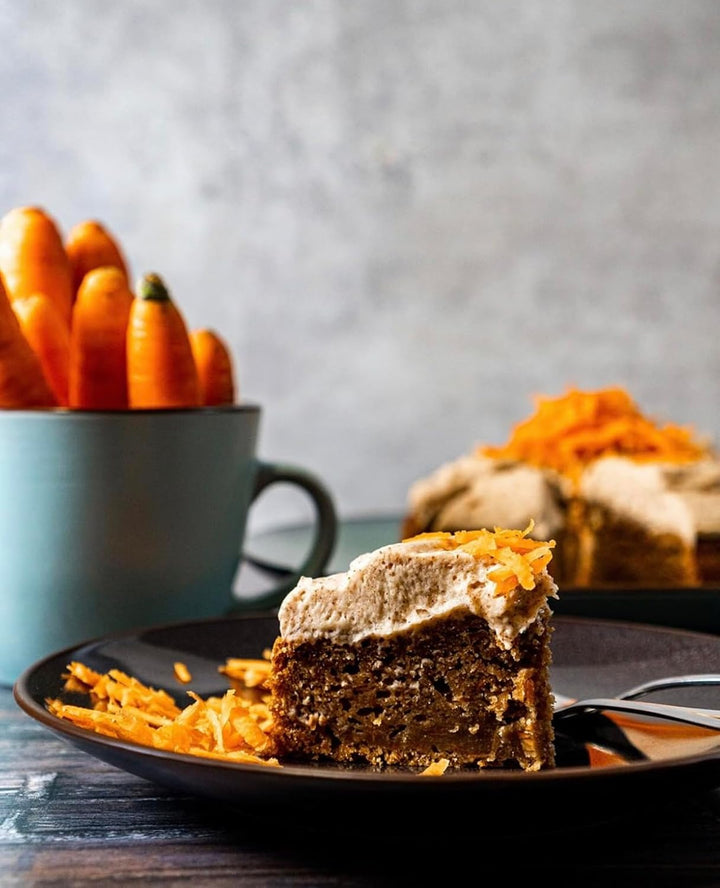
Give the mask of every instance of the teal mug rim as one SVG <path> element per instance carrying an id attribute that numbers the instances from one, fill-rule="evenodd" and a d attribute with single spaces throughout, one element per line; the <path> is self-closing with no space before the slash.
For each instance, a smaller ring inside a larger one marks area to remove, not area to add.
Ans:
<path id="1" fill-rule="evenodd" d="M 212 405 L 192 407 L 148 408 L 94 409 L 59 407 L 13 408 L 0 408 L 0 422 L 4 418 L 22 417 L 71 416 L 83 417 L 108 416 L 119 417 L 157 415 L 196 415 L 212 413 L 224 414 L 231 413 L 258 413 L 262 411 L 262 406 L 257 402 L 249 402 L 229 405 Z"/>

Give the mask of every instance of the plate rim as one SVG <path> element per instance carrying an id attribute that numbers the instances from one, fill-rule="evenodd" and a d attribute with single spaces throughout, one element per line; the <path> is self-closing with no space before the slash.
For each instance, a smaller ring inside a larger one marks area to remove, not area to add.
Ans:
<path id="1" fill-rule="evenodd" d="M 423 775 L 418 772 L 355 770 L 338 766 L 287 764 L 275 768 L 271 765 L 228 761 L 185 753 L 176 753 L 98 733 L 53 715 L 35 699 L 30 688 L 34 676 L 56 660 L 70 661 L 74 652 L 155 631 L 178 629 L 231 621 L 246 622 L 274 617 L 275 611 L 258 610 L 222 617 L 213 617 L 156 624 L 99 636 L 55 651 L 39 659 L 25 669 L 12 685 L 12 695 L 16 703 L 26 714 L 47 729 L 89 754 L 123 770 L 132 771 L 90 751 L 86 747 L 116 750 L 141 760 L 176 762 L 221 772 L 227 770 L 282 779 L 311 779 L 316 782 L 373 784 L 385 787 L 416 785 L 442 786 L 457 785 L 481 786 L 490 783 L 495 787 L 520 783 L 555 783 L 606 780 L 610 778 L 631 780 L 643 774 L 664 773 L 711 766 L 720 761 L 720 741 L 716 749 L 657 761 L 641 761 L 595 768 L 584 766 L 568 766 L 531 772 L 494 769 L 475 772 L 447 772 L 441 775 Z M 562 624 L 601 625 L 611 628 L 630 628 L 665 636 L 671 634 L 720 644 L 719 636 L 693 630 L 627 621 L 570 615 L 554 615 L 554 622 Z M 720 786 L 720 766 L 716 785 Z"/>

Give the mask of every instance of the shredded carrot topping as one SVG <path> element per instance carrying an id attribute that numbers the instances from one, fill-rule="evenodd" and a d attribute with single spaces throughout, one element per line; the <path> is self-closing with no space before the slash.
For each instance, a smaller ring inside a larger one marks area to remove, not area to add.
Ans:
<path id="1" fill-rule="evenodd" d="M 691 462 L 710 452 L 708 444 L 696 440 L 691 429 L 673 424 L 660 425 L 642 413 L 626 391 L 618 386 L 594 391 L 582 391 L 571 387 L 560 397 L 536 396 L 536 413 L 515 426 L 508 441 L 502 446 L 480 446 L 477 451 L 486 456 L 524 461 L 541 467 L 551 468 L 571 478 L 577 478 L 584 467 L 599 457 L 609 455 L 628 456 L 639 461 Z"/>
<path id="2" fill-rule="evenodd" d="M 527 537 L 534 527 L 532 519 L 524 531 L 496 528 L 492 531 L 484 529 L 450 532 L 443 531 L 422 533 L 404 540 L 431 540 L 441 549 L 462 549 L 474 557 L 494 562 L 498 565 L 488 573 L 488 577 L 496 583 L 496 595 L 505 594 L 518 585 L 529 590 L 535 587 L 537 578 L 552 558 L 552 550 L 556 544 L 555 540 L 539 541 Z"/>

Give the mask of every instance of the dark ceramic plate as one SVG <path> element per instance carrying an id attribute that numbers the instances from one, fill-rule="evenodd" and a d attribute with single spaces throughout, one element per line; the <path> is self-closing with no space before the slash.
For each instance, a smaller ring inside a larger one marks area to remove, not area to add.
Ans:
<path id="1" fill-rule="evenodd" d="M 557 614 L 638 622 L 720 634 L 720 589 L 713 587 L 693 587 L 689 588 L 598 588 L 589 589 L 561 588 L 560 598 L 552 604 Z M 344 572 L 354 557 L 400 539 L 401 518 L 395 515 L 364 517 L 340 521 L 336 545 L 326 569 L 327 573 Z M 287 565 L 288 572 L 292 574 L 292 565 L 300 564 L 310 548 L 312 525 L 299 524 L 255 534 L 248 540 L 247 549 L 250 563 L 261 568 L 267 564 Z"/>
<path id="2" fill-rule="evenodd" d="M 285 817 L 343 828 L 402 829 L 405 824 L 432 823 L 432 831 L 452 833 L 459 828 L 461 804 L 465 823 L 482 832 L 518 829 L 517 818 L 538 817 L 553 827 L 602 819 L 681 794 L 709 791 L 720 785 L 720 732 L 640 722 L 634 736 L 597 713 L 566 736 L 562 725 L 557 736 L 558 768 L 541 772 L 448 773 L 439 777 L 423 777 L 413 773 L 324 766 L 285 766 L 279 769 L 258 765 L 227 763 L 160 751 L 92 733 L 48 714 L 44 699 L 63 695 L 61 674 L 70 660 L 78 660 L 101 672 L 116 667 L 153 686 L 167 690 L 180 703 L 187 702 L 186 689 L 173 678 L 173 662 L 183 660 L 194 676 L 190 688 L 203 696 L 222 693 L 228 687 L 217 667 L 229 656 L 258 657 L 277 635 L 277 618 L 270 613 L 168 625 L 103 638 L 51 655 L 26 670 L 13 687 L 16 701 L 28 715 L 80 749 L 119 768 L 182 792 L 215 799 L 257 819 Z M 552 684 L 555 692 L 573 697 L 609 696 L 650 679 L 683 673 L 720 672 L 720 637 L 672 629 L 557 616 L 553 644 Z M 611 750 L 617 764 L 601 767 L 588 756 L 588 738 Z M 717 696 L 717 687 L 704 691 Z M 707 699 L 693 703 L 710 706 Z"/>

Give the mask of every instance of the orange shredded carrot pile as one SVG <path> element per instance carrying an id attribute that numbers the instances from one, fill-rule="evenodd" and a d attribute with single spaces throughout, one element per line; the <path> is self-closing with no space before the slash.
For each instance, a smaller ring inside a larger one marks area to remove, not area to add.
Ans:
<path id="1" fill-rule="evenodd" d="M 673 424 L 660 425 L 642 413 L 626 391 L 618 386 L 594 391 L 582 391 L 572 387 L 559 397 L 537 396 L 535 414 L 515 426 L 508 441 L 502 446 L 480 446 L 477 451 L 486 456 L 517 460 L 553 469 L 575 480 L 586 465 L 602 456 L 614 455 L 631 457 L 639 461 L 691 462 L 709 453 L 708 445 L 695 439 L 691 429 Z"/>
<path id="2" fill-rule="evenodd" d="M 193 703 L 182 710 L 166 692 L 152 688 L 116 669 L 101 675 L 80 662 L 70 662 L 65 679 L 65 690 L 85 692 L 90 695 L 91 705 L 87 707 L 67 704 L 57 699 L 46 699 L 46 706 L 50 712 L 83 728 L 120 739 L 176 753 L 184 753 L 229 761 L 279 766 L 279 762 L 271 754 L 272 744 L 268 731 L 272 721 L 265 696 L 258 699 L 244 699 L 233 687 L 221 697 L 201 698 L 191 690 L 187 692 Z"/>
<path id="3" fill-rule="evenodd" d="M 540 541 L 528 538 L 534 527 L 532 519 L 524 531 L 496 528 L 492 531 L 485 529 L 450 532 L 443 531 L 422 533 L 406 540 L 431 540 L 441 549 L 462 549 L 476 558 L 493 561 L 498 565 L 488 573 L 488 577 L 496 583 L 496 595 L 505 594 L 519 585 L 529 590 L 535 587 L 538 576 L 552 559 L 552 550 L 556 544 L 554 540 Z"/>

